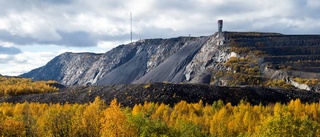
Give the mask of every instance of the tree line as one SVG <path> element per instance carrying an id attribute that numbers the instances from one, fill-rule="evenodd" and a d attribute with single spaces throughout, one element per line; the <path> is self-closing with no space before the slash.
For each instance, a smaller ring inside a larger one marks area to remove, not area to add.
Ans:
<path id="1" fill-rule="evenodd" d="M 67 136 L 92 136 L 97 137 L 101 136 L 112 137 L 134 137 L 141 136 L 145 137 L 162 136 L 174 136 L 203 137 L 208 136 L 212 137 L 231 136 L 254 136 L 258 137 L 265 136 L 287 137 L 296 136 L 320 136 L 320 119 L 319 115 L 320 109 L 320 103 L 304 104 L 297 100 L 293 100 L 287 104 L 282 104 L 278 103 L 265 106 L 261 105 L 252 105 L 244 101 L 235 106 L 221 101 L 217 101 L 210 105 L 205 104 L 201 101 L 197 103 L 189 103 L 182 101 L 173 106 L 158 103 L 146 102 L 143 104 L 136 104 L 133 108 L 123 107 L 114 99 L 108 106 L 98 96 L 93 102 L 82 104 L 52 104 L 30 103 L 0 103 L 0 136 L 52 136 L 56 137 Z"/>

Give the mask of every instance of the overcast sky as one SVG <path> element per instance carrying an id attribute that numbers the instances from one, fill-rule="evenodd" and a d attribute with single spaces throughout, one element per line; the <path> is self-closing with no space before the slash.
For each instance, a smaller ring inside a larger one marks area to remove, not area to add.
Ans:
<path id="1" fill-rule="evenodd" d="M 66 51 L 77 52 L 90 52 L 103 53 L 121 44 L 125 44 L 130 42 L 130 12 L 132 12 L 133 22 L 133 40 L 152 38 L 166 38 L 182 36 L 207 36 L 213 34 L 217 29 L 217 19 L 224 19 L 224 26 L 223 30 L 232 31 L 253 31 L 276 32 L 287 34 L 320 34 L 320 0 L 0 0 L 0 74 L 5 75 L 18 75 L 44 65 L 54 57 Z"/>

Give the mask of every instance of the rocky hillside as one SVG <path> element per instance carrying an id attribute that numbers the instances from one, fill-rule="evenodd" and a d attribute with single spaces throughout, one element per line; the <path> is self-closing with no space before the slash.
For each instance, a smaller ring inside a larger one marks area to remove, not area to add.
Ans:
<path id="1" fill-rule="evenodd" d="M 81 81 L 87 81 L 87 79 L 91 79 L 95 77 L 93 73 L 89 75 L 85 72 L 88 72 L 92 66 L 94 66 L 97 61 L 99 60 L 102 55 L 103 54 L 86 53 L 82 53 L 80 54 L 67 52 L 56 57 L 49 62 L 44 66 L 33 70 L 28 73 L 21 75 L 22 77 L 26 77 L 31 78 L 34 80 L 55 80 L 60 82 L 65 85 L 85 84 Z"/>
<path id="2" fill-rule="evenodd" d="M 215 35 L 203 37 L 182 37 L 167 39 L 151 39 L 139 41 L 125 45 L 121 45 L 104 54 L 82 53 L 65 53 L 58 56 L 42 67 L 41 67 L 20 76 L 32 78 L 35 80 L 55 80 L 60 82 L 65 85 L 89 85 L 93 84 L 97 85 L 114 84 L 144 83 L 149 82 L 161 82 L 165 81 L 178 83 L 179 82 L 210 83 L 210 72 L 208 68 L 217 67 L 215 62 L 222 62 L 227 60 L 232 55 L 226 52 L 228 49 L 223 46 L 223 38 L 215 34 Z"/>
<path id="3" fill-rule="evenodd" d="M 165 60 L 186 45 L 199 39 L 200 38 L 178 37 L 180 38 L 164 39 L 153 39 L 140 41 L 126 45 L 121 45 L 103 54 L 81 53 L 65 53 L 58 56 L 42 67 L 22 75 L 24 77 L 30 77 L 35 80 L 50 79 L 56 80 L 65 85 L 77 85 L 96 84 L 98 83 L 105 84 L 109 83 L 114 84 L 126 84 L 138 79 L 148 72 L 156 67 Z"/>
<path id="4" fill-rule="evenodd" d="M 276 33 L 236 32 L 225 32 L 221 33 L 216 33 L 212 36 L 198 37 L 182 37 L 167 39 L 152 39 L 142 40 L 125 45 L 121 45 L 103 54 L 83 53 L 65 53 L 56 57 L 43 67 L 36 69 L 22 75 L 24 77 L 29 77 L 35 80 L 55 80 L 60 82 L 65 85 L 94 85 L 144 83 L 152 82 L 195 83 L 205 83 L 209 84 L 230 86 L 245 85 L 255 85 L 283 87 L 286 88 L 298 88 L 310 90 L 317 90 L 319 86 L 320 72 L 320 52 L 318 49 L 320 46 L 320 35 L 284 35 Z"/>

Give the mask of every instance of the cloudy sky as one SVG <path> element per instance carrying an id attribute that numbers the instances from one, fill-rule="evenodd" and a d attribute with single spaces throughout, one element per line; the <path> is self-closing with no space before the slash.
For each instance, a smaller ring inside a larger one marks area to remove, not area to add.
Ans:
<path id="1" fill-rule="evenodd" d="M 256 31 L 277 32 L 287 34 L 320 34 L 320 0 L 0 0 L 0 74 L 5 75 L 18 75 L 44 65 L 55 56 L 67 51 L 76 52 L 90 52 L 103 53 L 120 44 L 125 44 L 130 42 L 130 12 L 132 12 L 133 22 L 133 40 L 152 38 L 166 38 L 191 35 L 192 36 L 205 36 L 213 34 L 217 29 L 217 19 L 224 19 L 224 30 L 233 31 Z"/>

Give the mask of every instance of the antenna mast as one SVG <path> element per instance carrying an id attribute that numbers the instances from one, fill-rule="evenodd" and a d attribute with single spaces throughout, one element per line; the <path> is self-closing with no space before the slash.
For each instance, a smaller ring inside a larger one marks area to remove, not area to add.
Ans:
<path id="1" fill-rule="evenodd" d="M 132 12 L 130 12 L 130 26 L 131 40 L 131 44 L 132 42 Z"/>

